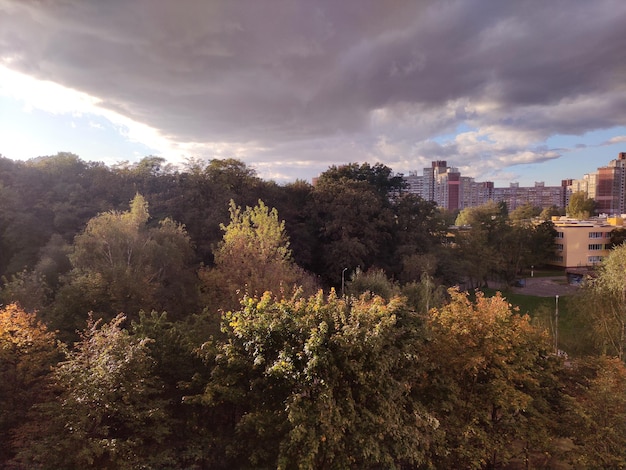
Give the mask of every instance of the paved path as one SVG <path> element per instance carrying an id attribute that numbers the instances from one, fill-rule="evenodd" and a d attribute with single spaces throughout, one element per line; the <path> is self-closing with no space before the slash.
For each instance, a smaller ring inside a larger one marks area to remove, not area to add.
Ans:
<path id="1" fill-rule="evenodd" d="M 552 297 L 556 295 L 562 296 L 574 294 L 580 290 L 580 287 L 567 284 L 567 278 L 563 275 L 559 276 L 549 277 L 530 277 L 526 278 L 526 285 L 523 287 L 515 287 L 509 288 L 509 291 L 525 295 L 531 295 L 543 297 Z"/>

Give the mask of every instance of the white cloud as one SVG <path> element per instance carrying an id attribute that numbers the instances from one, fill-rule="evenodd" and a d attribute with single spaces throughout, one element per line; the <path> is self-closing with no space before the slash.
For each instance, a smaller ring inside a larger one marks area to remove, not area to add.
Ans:
<path id="1" fill-rule="evenodd" d="M 623 136 L 616 136 L 611 138 L 602 144 L 604 146 L 608 145 L 612 145 L 622 143 L 626 143 L 626 135 L 621 135 Z"/>
<path id="2" fill-rule="evenodd" d="M 297 0 L 279 6 L 272 0 L 215 3 L 198 1 L 128 0 L 121 6 L 114 2 L 81 2 L 39 3 L 5 0 L 0 13 L 0 93 L 19 98 L 25 106 L 51 113 L 96 116 L 107 119 L 128 141 L 143 143 L 175 163 L 185 157 L 239 158 L 274 179 L 311 176 L 333 164 L 355 161 L 380 161 L 401 172 L 419 170 L 433 159 L 445 159 L 475 175 L 502 172 L 511 166 L 543 162 L 559 157 L 564 150 L 548 149 L 545 143 L 554 135 L 582 135 L 593 130 L 614 128 L 626 122 L 626 64 L 624 60 L 626 5 L 622 0 L 577 1 L 564 6 L 550 2 L 539 3 L 531 9 L 518 2 L 417 2 L 394 5 L 356 0 L 310 2 Z"/>
<path id="3" fill-rule="evenodd" d="M 37 109 L 54 114 L 68 114 L 93 112 L 100 100 L 81 92 L 47 81 L 42 81 L 12 70 L 0 64 L 0 94 L 19 100 L 24 103 L 25 109 Z"/>
<path id="4" fill-rule="evenodd" d="M 87 115 L 106 119 L 116 128 L 119 134 L 130 141 L 143 144 L 149 147 L 157 149 L 165 156 L 180 161 L 180 154 L 193 144 L 182 145 L 168 139 L 155 129 L 108 109 L 102 107 L 102 100 L 79 91 L 48 81 L 43 81 L 9 69 L 0 64 L 0 95 L 10 97 L 23 103 L 25 111 L 29 112 L 35 109 L 56 115 L 65 115 L 80 117 Z M 22 135 L 22 138 L 14 139 L 15 143 L 23 144 L 24 140 L 32 140 L 32 136 L 28 137 Z M 102 129 L 102 125 L 92 121 L 88 122 L 90 127 Z M 6 148 L 8 143 L 4 141 L 4 151 L 9 154 L 16 153 Z M 71 122 L 71 126 L 75 128 L 77 123 Z M 37 155 L 42 153 L 33 152 Z"/>

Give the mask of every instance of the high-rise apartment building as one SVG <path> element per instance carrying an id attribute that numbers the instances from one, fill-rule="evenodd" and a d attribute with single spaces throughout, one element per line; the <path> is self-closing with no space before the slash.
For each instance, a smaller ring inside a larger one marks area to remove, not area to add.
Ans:
<path id="1" fill-rule="evenodd" d="M 530 187 L 520 187 L 518 183 L 511 183 L 509 187 L 499 188 L 494 188 L 492 200 L 499 202 L 505 202 L 510 211 L 524 205 L 529 204 L 535 207 L 540 207 L 544 208 L 553 206 L 562 207 L 563 201 L 563 186 L 545 186 L 544 182 L 535 182 L 534 186 Z"/>
<path id="2" fill-rule="evenodd" d="M 473 178 L 461 176 L 459 169 L 447 166 L 447 161 L 440 160 L 432 162 L 431 167 L 424 168 L 421 176 L 414 172 L 405 178 L 409 192 L 416 194 L 427 200 L 434 201 L 442 208 L 454 210 L 481 205 L 490 200 L 506 203 L 510 211 L 526 204 L 544 208 L 553 206 L 564 208 L 568 206 L 570 195 L 581 190 L 596 201 L 596 210 L 597 214 L 616 215 L 626 214 L 626 152 L 620 152 L 617 159 L 611 161 L 607 166 L 598 168 L 596 172 L 586 174 L 580 179 L 564 179 L 559 186 L 547 186 L 542 182 L 536 182 L 532 187 L 520 187 L 518 183 L 511 183 L 509 187 L 495 188 L 493 182 L 476 182 Z"/>
<path id="3" fill-rule="evenodd" d="M 578 180 L 570 180 L 571 182 L 566 188 L 566 199 L 569 203 L 569 196 L 575 192 L 582 191 L 586 193 L 589 198 L 593 198 L 596 202 L 596 210 L 597 214 L 618 215 L 626 213 L 626 152 L 620 152 L 617 159 L 610 161 L 608 165 L 603 167 L 599 167 L 596 172 L 584 175 L 582 179 Z"/>
<path id="4" fill-rule="evenodd" d="M 562 184 L 565 188 L 565 198 L 563 206 L 564 208 L 568 205 L 571 194 L 578 192 L 584 192 L 591 198 L 595 200 L 598 177 L 598 173 L 590 173 L 584 175 L 582 179 L 575 180 L 571 179 L 562 181 Z"/>
<path id="5" fill-rule="evenodd" d="M 453 210 L 480 205 L 492 198 L 493 186 L 492 182 L 476 183 L 472 177 L 463 177 L 458 169 L 447 165 L 446 160 L 432 161 L 431 167 L 423 169 L 422 175 L 412 171 L 405 179 L 409 192 L 418 195 L 424 199 L 436 202 L 442 208 Z"/>
<path id="6" fill-rule="evenodd" d="M 439 207 L 451 210 L 461 210 L 465 208 L 479 206 L 491 200 L 498 202 L 503 201 L 507 203 L 508 208 L 512 210 L 522 205 L 529 203 L 539 207 L 563 206 L 563 186 L 549 187 L 542 182 L 535 183 L 535 187 L 521 187 L 516 183 L 511 184 L 508 188 L 495 188 L 493 182 L 476 182 L 474 178 L 461 176 L 460 171 L 456 168 L 448 166 L 446 161 L 433 161 L 430 168 L 424 168 L 422 177 L 413 171 L 405 178 L 409 192 L 416 194 L 427 200 L 436 202 Z"/>
<path id="7" fill-rule="evenodd" d="M 448 167 L 446 161 L 438 160 L 440 161 L 433 161 L 430 168 L 424 168 L 421 176 L 416 172 L 412 172 L 404 179 L 407 183 L 409 192 L 416 194 L 424 199 L 436 202 L 440 207 L 452 209 L 460 208 L 463 206 L 462 195 L 463 194 L 462 187 L 464 182 L 458 169 L 452 167 Z"/>

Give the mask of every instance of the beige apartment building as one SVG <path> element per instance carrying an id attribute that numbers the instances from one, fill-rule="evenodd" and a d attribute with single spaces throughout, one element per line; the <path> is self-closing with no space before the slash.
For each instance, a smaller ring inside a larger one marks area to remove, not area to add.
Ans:
<path id="1" fill-rule="evenodd" d="M 618 225 L 623 225 L 623 219 L 615 217 L 606 219 L 596 219 L 583 221 L 563 218 L 553 218 L 554 227 L 557 233 L 555 258 L 549 264 L 565 268 L 575 268 L 590 267 L 599 263 L 609 254 L 611 233 Z"/>

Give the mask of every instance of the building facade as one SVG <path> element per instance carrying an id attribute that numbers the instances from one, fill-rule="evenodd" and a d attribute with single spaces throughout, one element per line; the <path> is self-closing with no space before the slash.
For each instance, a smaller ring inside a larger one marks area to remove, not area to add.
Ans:
<path id="1" fill-rule="evenodd" d="M 545 208 L 553 206 L 564 207 L 564 186 L 547 186 L 542 182 L 536 182 L 533 187 L 520 187 L 518 183 L 513 183 L 507 188 L 495 188 L 493 182 L 476 182 L 474 178 L 462 176 L 457 168 L 448 166 L 446 160 L 433 161 L 430 168 L 424 168 L 422 175 L 412 171 L 405 179 L 408 191 L 430 201 L 436 202 L 439 207 L 450 210 L 460 210 L 470 207 L 480 206 L 491 200 L 498 202 L 506 202 L 509 210 L 513 210 L 520 206 L 530 203 L 534 206 Z"/>
<path id="2" fill-rule="evenodd" d="M 569 203 L 569 196 L 574 193 L 581 191 L 586 193 L 588 197 L 594 199 L 596 203 L 596 214 L 619 215 L 626 213 L 626 152 L 620 152 L 615 160 L 610 161 L 608 165 L 603 167 L 599 167 L 596 172 L 584 175 L 582 179 L 578 180 L 569 180 L 570 183 L 566 186 L 566 199 Z"/>
<path id="3" fill-rule="evenodd" d="M 549 264 L 565 268 L 574 268 L 591 267 L 597 265 L 608 255 L 611 248 L 610 243 L 611 233 L 616 227 L 604 219 L 582 221 L 574 219 L 560 218 L 554 218 L 553 222 L 557 235 L 555 241 L 556 247 L 554 259 Z"/>
<path id="4" fill-rule="evenodd" d="M 510 211 L 524 205 L 529 204 L 535 207 L 545 208 L 554 206 L 559 207 L 563 207 L 563 194 L 564 190 L 562 186 L 547 186 L 542 182 L 535 182 L 534 186 L 530 187 L 520 187 L 518 183 L 511 183 L 508 188 L 494 188 L 493 196 L 493 200 L 497 202 L 505 202 Z"/>

